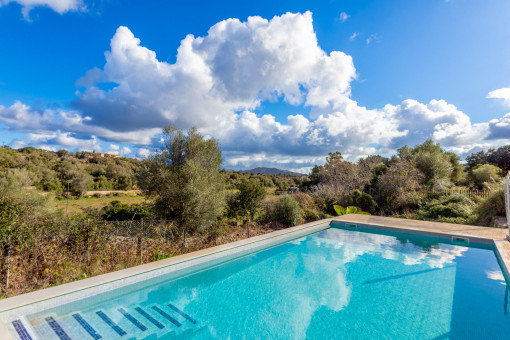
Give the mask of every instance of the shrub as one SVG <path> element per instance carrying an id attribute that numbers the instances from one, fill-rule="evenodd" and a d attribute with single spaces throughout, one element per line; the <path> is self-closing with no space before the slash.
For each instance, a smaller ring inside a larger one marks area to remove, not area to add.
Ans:
<path id="1" fill-rule="evenodd" d="M 352 193 L 350 197 L 351 203 L 354 206 L 361 208 L 361 210 L 371 213 L 373 213 L 376 211 L 377 205 L 376 201 L 372 198 L 372 196 L 364 192 L 360 192 L 360 191 L 356 189 Z"/>
<path id="2" fill-rule="evenodd" d="M 502 170 L 496 166 L 489 164 L 485 164 L 483 165 L 479 165 L 475 166 L 471 172 L 471 174 L 474 184 L 479 187 L 483 187 L 485 183 L 495 182 L 499 180 Z"/>
<path id="3" fill-rule="evenodd" d="M 472 221 L 475 207 L 474 202 L 462 195 L 454 195 L 452 196 L 448 196 L 440 200 L 434 200 L 427 204 L 424 208 L 418 215 L 418 219 L 429 219 L 440 220 L 445 222 L 464 223 L 468 223 Z"/>
<path id="4" fill-rule="evenodd" d="M 322 218 L 321 217 L 321 216 L 317 211 L 309 209 L 304 209 L 303 212 L 303 218 L 305 222 L 306 223 L 316 221 Z"/>
<path id="5" fill-rule="evenodd" d="M 506 213 L 505 208 L 505 204 L 504 193 L 503 189 L 499 189 L 494 192 L 484 201 L 478 206 L 476 210 L 477 216 L 477 223 L 484 225 L 489 225 L 492 221 L 494 216 L 505 216 Z"/>
<path id="6" fill-rule="evenodd" d="M 302 212 L 299 206 L 298 202 L 288 195 L 282 195 L 276 204 L 272 213 L 272 220 L 280 223 L 284 225 L 289 227 L 297 225 L 301 223 L 302 219 Z"/>
<path id="7" fill-rule="evenodd" d="M 370 213 L 362 211 L 363 210 L 358 207 L 354 206 L 350 206 L 346 208 L 342 207 L 343 206 L 334 205 L 334 210 L 336 214 L 336 216 L 340 216 L 348 214 L 355 214 L 366 215 L 370 215 Z M 333 217 L 329 215 L 328 215 L 328 217 Z"/>
<path id="8" fill-rule="evenodd" d="M 326 194 L 327 193 L 319 192 L 314 192 L 311 197 L 312 197 L 315 206 L 321 213 L 326 214 L 333 214 L 335 213 L 334 206 L 335 202 L 335 198 Z"/>
<path id="9" fill-rule="evenodd" d="M 298 203 L 301 209 L 305 210 L 303 209 L 313 210 L 315 207 L 312 197 L 309 194 L 305 193 L 297 193 L 292 195 L 292 198 L 296 200 Z"/>

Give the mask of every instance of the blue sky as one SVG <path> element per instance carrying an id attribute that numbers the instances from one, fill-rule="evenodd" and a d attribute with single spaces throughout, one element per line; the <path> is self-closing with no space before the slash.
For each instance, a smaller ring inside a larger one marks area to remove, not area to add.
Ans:
<path id="1" fill-rule="evenodd" d="M 28 0 L 0 0 L 0 140 L 14 147 L 30 145 L 52 149 L 93 149 L 143 157 L 159 142 L 159 128 L 170 123 L 185 129 L 195 125 L 204 133 L 219 139 L 223 148 L 226 168 L 269 166 L 305 171 L 316 163 L 322 163 L 327 152 L 340 150 L 352 160 L 374 153 L 390 154 L 404 144 L 414 145 L 430 137 L 460 155 L 510 142 L 510 24 L 510 2 L 502 0 L 342 1 L 233 1 L 229 2 L 181 1 L 129 1 L 41 0 L 39 6 L 31 6 Z M 189 34 L 188 44 L 182 42 Z M 181 56 L 177 63 L 178 48 Z"/>

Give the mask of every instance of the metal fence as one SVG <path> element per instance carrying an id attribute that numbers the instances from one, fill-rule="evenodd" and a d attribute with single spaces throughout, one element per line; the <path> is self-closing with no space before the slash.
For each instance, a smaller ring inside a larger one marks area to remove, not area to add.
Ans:
<path id="1" fill-rule="evenodd" d="M 455 195 L 459 194 L 467 197 L 470 199 L 478 198 L 482 199 L 486 199 L 490 196 L 491 192 L 490 190 L 465 189 L 450 189 L 436 190 L 428 189 L 430 190 L 425 190 L 424 193 L 429 194 L 436 194 Z"/>
<path id="2" fill-rule="evenodd" d="M 172 221 L 149 220 L 125 221 L 70 220 L 50 220 L 46 221 L 24 222 L 14 224 L 8 228 L 0 228 L 0 268 L 0 294 L 12 288 L 17 292 L 23 292 L 60 282 L 72 281 L 77 277 L 86 277 L 146 263 L 180 254 L 183 250 L 183 235 Z M 208 235 L 190 235 L 193 245 L 209 242 Z"/>

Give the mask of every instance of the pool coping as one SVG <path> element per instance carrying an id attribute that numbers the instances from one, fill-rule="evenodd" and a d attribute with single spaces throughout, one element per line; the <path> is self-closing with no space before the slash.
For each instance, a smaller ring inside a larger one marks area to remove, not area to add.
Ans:
<path id="1" fill-rule="evenodd" d="M 506 235 L 494 237 L 486 237 L 478 235 L 487 231 L 487 227 L 478 227 L 462 225 L 455 225 L 433 222 L 409 220 L 397 218 L 348 214 L 343 216 L 325 219 L 233 242 L 185 254 L 170 258 L 112 272 L 8 298 L 0 301 L 0 313 L 2 314 L 21 309 L 34 304 L 43 305 L 61 297 L 74 294 L 74 298 L 68 301 L 73 301 L 83 298 L 78 296 L 80 292 L 87 292 L 95 287 L 108 287 L 107 291 L 121 287 L 123 282 L 127 285 L 176 271 L 181 267 L 192 267 L 230 255 L 240 254 L 244 252 L 274 245 L 304 236 L 328 228 L 333 225 L 360 224 L 378 230 L 451 239 L 455 237 L 469 238 L 470 242 L 490 244 L 494 246 L 495 253 L 507 278 L 510 278 L 510 242 L 506 240 Z M 0 319 L 0 334 L 8 335 L 8 339 L 14 339 L 8 326 Z M 98 294 L 105 291 L 94 292 Z M 129 279 L 135 280 L 129 283 Z"/>

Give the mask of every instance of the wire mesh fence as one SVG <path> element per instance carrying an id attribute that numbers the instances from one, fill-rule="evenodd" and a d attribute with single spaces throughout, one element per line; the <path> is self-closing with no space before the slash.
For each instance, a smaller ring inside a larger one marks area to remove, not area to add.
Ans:
<path id="1" fill-rule="evenodd" d="M 41 287 L 67 282 L 166 258 L 183 252 L 182 234 L 172 221 L 150 220 L 120 221 L 48 219 L 37 221 L 21 221 L 2 228 L 0 240 L 0 268 L 2 272 L 0 280 L 0 292 L 5 295 L 11 289 L 19 293 Z M 196 244 L 207 246 L 208 235 L 194 235 Z"/>
<path id="2" fill-rule="evenodd" d="M 474 198 L 483 199 L 487 199 L 490 195 L 492 192 L 489 190 L 466 189 L 446 189 L 440 190 L 428 189 L 430 190 L 425 190 L 424 193 L 429 194 L 442 194 L 451 196 L 452 195 L 462 195 L 467 197 L 470 199 L 476 199 Z"/>

